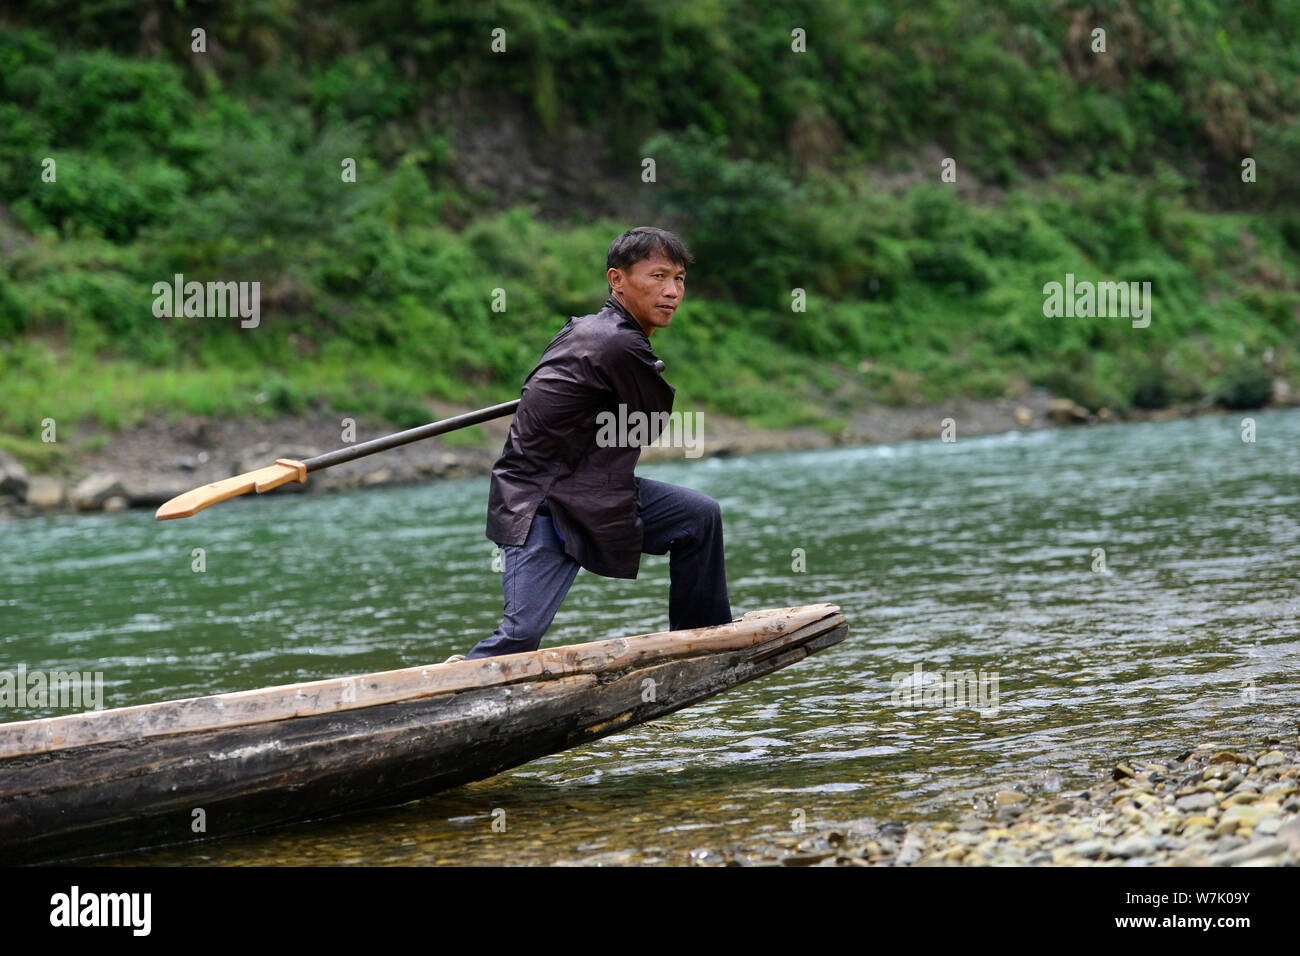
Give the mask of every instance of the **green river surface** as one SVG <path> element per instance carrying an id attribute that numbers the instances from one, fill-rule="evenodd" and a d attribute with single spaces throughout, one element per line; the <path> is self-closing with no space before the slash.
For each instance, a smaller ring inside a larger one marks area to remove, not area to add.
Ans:
<path id="1" fill-rule="evenodd" d="M 732 612 L 830 601 L 846 613 L 851 635 L 828 651 L 657 721 L 404 806 L 260 835 L 128 855 L 113 862 L 179 864 L 537 864 L 620 861 L 688 863 L 692 850 L 761 842 L 804 819 L 809 827 L 856 819 L 954 819 L 1010 786 L 1031 793 L 1082 790 L 1120 759 L 1169 758 L 1202 741 L 1247 746 L 1262 727 L 1297 717 L 1300 590 L 1300 409 L 1253 413 L 683 462 L 641 467 L 638 474 L 701 489 L 723 505 Z M 156 522 L 150 512 L 40 518 L 0 524 L 0 669 L 103 671 L 105 706 L 113 707 L 440 662 L 492 632 L 501 612 L 500 581 L 484 531 L 488 480 L 478 477 L 409 487 L 239 500 L 182 521 Z M 667 627 L 668 558 L 645 556 L 638 581 L 621 581 L 580 573 L 543 646 L 646 633 Z M 899 705 L 894 678 L 919 666 L 926 671 L 985 671 L 985 707 Z M 0 720 L 21 720 L 56 712 L 10 709 Z M 1257 441 L 1242 442 L 1243 414 L 1257 421 Z M 194 548 L 205 549 L 206 571 L 191 570 Z M 793 571 L 793 549 L 804 549 L 807 571 Z M 505 809 L 506 832 L 491 827 L 495 808 Z"/>

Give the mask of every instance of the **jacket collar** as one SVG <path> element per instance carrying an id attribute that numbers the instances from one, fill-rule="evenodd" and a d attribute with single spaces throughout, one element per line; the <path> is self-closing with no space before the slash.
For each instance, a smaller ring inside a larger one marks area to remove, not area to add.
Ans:
<path id="1" fill-rule="evenodd" d="M 605 303 L 605 308 L 611 308 L 625 321 L 629 323 L 649 341 L 649 337 L 634 318 L 620 302 L 611 294 Z"/>

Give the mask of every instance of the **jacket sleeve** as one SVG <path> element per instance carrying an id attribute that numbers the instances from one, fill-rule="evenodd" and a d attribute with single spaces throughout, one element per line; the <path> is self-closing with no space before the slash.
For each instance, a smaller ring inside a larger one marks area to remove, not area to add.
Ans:
<path id="1" fill-rule="evenodd" d="M 628 412 L 640 412 L 652 417 L 672 410 L 676 390 L 667 383 L 655 366 L 657 359 L 649 344 L 639 336 L 620 335 L 612 337 L 599 356 L 594 368 L 603 385 L 613 393 L 616 403 L 626 404 Z"/>

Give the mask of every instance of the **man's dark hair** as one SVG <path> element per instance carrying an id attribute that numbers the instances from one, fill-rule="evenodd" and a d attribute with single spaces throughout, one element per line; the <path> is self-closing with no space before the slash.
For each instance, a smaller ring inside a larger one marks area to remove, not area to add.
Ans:
<path id="1" fill-rule="evenodd" d="M 659 253 L 671 262 L 684 268 L 694 263 L 694 258 L 685 245 L 677 236 L 666 230 L 655 227 L 641 226 L 628 230 L 613 241 L 608 249 L 606 270 L 613 268 L 626 269 L 636 263 Z"/>

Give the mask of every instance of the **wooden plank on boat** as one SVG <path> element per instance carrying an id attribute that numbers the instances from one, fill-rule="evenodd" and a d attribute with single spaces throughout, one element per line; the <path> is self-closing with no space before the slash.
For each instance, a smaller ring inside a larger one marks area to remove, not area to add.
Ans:
<path id="1" fill-rule="evenodd" d="M 751 646 L 839 612 L 835 605 L 822 604 L 754 612 L 735 622 L 708 628 L 614 639 L 443 665 L 428 665 L 353 677 L 346 677 L 5 724 L 0 724 L 0 758 L 115 741 L 218 729 L 373 706 L 416 697 L 458 692 L 469 688 L 557 677 L 577 673 L 603 673 L 666 657 L 686 657 Z"/>

